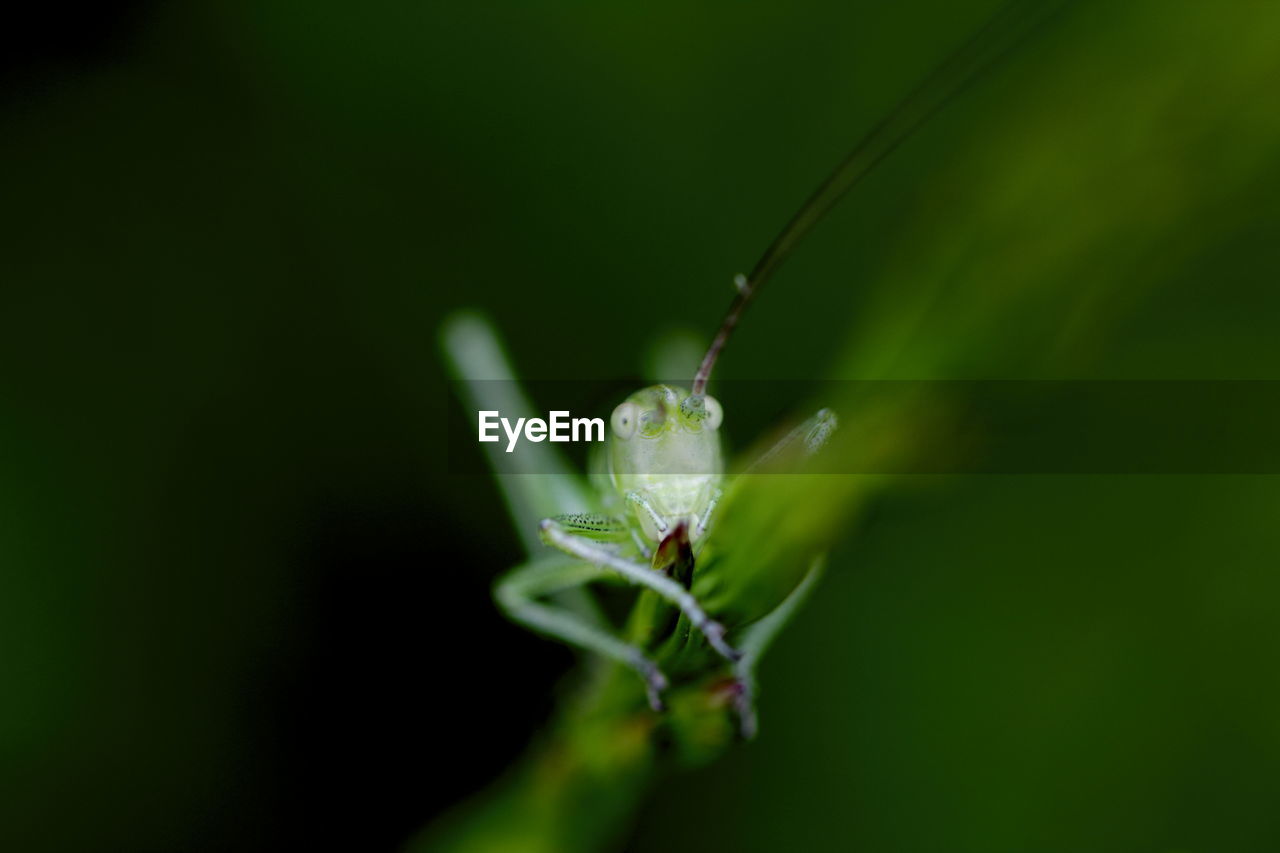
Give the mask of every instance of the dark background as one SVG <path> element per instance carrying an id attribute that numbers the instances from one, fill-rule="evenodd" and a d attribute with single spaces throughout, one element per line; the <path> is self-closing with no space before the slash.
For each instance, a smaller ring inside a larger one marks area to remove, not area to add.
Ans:
<path id="1" fill-rule="evenodd" d="M 654 335 L 676 326 L 709 335 L 741 271 L 844 150 L 996 6 L 993 2 L 532 4 L 266 2 L 38 6 L 5 24 L 0 147 L 5 168 L 0 282 L 0 848 L 18 850 L 273 850 L 305 844 L 386 851 L 501 771 L 543 722 L 572 654 L 502 622 L 488 600 L 489 581 L 521 554 L 493 486 L 481 476 L 448 476 L 450 406 L 434 336 L 448 310 L 478 306 L 495 319 L 527 377 L 601 380 L 636 374 Z M 838 547 L 824 588 L 764 666 L 763 737 L 709 768 L 666 778 L 630 834 L 632 849 L 1274 850 L 1280 839 L 1275 797 L 1280 731 L 1275 681 L 1279 488 L 1272 477 L 906 477 Z M 1280 15 L 1269 4 L 1079 3 L 1061 15 L 887 162 L 808 242 L 751 313 L 721 366 L 727 378 L 1276 379 L 1280 205 Z M 777 400 L 725 400 L 746 422 Z"/>

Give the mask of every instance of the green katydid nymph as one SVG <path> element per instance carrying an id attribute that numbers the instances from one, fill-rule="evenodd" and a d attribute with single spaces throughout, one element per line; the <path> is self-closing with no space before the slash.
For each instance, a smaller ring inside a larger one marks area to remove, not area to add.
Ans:
<path id="1" fill-rule="evenodd" d="M 691 591 L 703 548 L 724 506 L 725 482 L 721 429 L 727 413 L 706 390 L 714 365 L 758 290 L 815 224 L 885 156 L 1048 14 L 1057 3 L 1021 2 L 1005 7 L 877 125 L 804 203 L 748 274 L 735 277 L 736 295 L 687 388 L 663 384 L 640 389 L 617 405 L 607 423 L 605 444 L 595 463 L 594 495 L 567 476 L 506 488 L 516 518 L 528 517 L 530 508 L 558 508 L 535 524 L 543 554 L 499 579 L 494 597 L 509 618 L 529 628 L 633 669 L 640 677 L 652 709 L 663 710 L 663 694 L 672 684 L 649 640 L 675 637 L 682 642 L 700 642 L 710 651 L 700 665 L 703 672 L 723 670 L 744 737 L 755 734 L 754 669 L 765 647 L 814 586 L 822 567 L 821 555 L 812 556 L 807 573 L 764 614 L 730 633 Z M 445 326 L 444 346 L 458 376 L 470 385 L 463 391 L 479 409 L 528 409 L 510 384 L 475 383 L 476 379 L 505 379 L 511 376 L 490 327 L 473 316 L 461 316 Z M 587 584 L 613 580 L 640 586 L 669 608 L 664 631 L 619 633 L 580 599 L 565 595 Z M 824 408 L 790 431 L 766 457 L 798 459 L 820 451 L 836 427 L 836 415 Z M 544 444 L 532 452 L 551 454 Z M 536 545 L 524 529 L 527 545 Z"/>

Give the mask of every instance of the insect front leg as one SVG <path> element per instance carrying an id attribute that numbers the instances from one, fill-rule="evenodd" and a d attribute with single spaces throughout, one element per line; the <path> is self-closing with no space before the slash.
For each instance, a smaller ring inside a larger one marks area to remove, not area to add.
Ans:
<path id="1" fill-rule="evenodd" d="M 639 648 L 629 644 L 571 610 L 538 600 L 559 592 L 607 579 L 608 575 L 595 566 L 576 559 L 554 556 L 518 567 L 500 579 L 494 589 L 495 600 L 510 619 L 535 631 L 598 654 L 634 669 L 644 681 L 650 706 L 656 711 L 664 710 L 661 695 L 669 682 L 657 665 Z"/>
<path id="2" fill-rule="evenodd" d="M 693 595 L 678 582 L 655 570 L 620 556 L 608 547 L 575 535 L 557 517 L 543 520 L 540 527 L 544 542 L 593 565 L 612 570 L 630 582 L 653 590 L 687 616 L 694 628 L 704 635 L 711 647 L 722 656 L 733 662 L 740 660 L 741 654 L 724 640 L 725 630 L 721 624 L 710 619 Z"/>
<path id="3" fill-rule="evenodd" d="M 668 524 L 655 507 L 647 495 L 637 491 L 630 491 L 625 496 L 625 500 L 643 510 L 650 519 L 656 531 L 664 536 L 668 530 Z"/>
<path id="4" fill-rule="evenodd" d="M 702 515 L 698 518 L 693 531 L 693 538 L 698 541 L 709 531 L 714 512 L 719 502 L 723 495 L 723 490 L 716 486 L 711 492 L 707 500 L 706 508 Z"/>

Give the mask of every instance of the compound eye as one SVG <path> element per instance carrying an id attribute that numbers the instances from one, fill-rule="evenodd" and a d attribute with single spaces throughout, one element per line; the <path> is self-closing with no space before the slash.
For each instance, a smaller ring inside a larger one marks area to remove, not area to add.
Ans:
<path id="1" fill-rule="evenodd" d="M 720 403 L 714 398 L 708 395 L 704 397 L 704 403 L 707 415 L 703 423 L 705 427 L 712 430 L 716 430 L 721 424 L 723 420 L 723 410 Z"/>
<path id="2" fill-rule="evenodd" d="M 630 402 L 624 402 L 616 407 L 611 416 L 611 427 L 615 436 L 621 439 L 629 439 L 635 434 L 639 417 L 638 405 Z"/>
<path id="3" fill-rule="evenodd" d="M 646 437 L 655 437 L 663 431 L 666 421 L 666 413 L 661 409 L 654 409 L 641 412 L 639 418 L 639 430 L 642 435 Z"/>

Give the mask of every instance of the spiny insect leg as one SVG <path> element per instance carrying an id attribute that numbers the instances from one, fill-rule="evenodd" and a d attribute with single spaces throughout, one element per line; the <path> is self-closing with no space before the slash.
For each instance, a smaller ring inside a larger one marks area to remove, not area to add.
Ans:
<path id="1" fill-rule="evenodd" d="M 723 626 L 709 618 L 697 600 L 680 584 L 663 574 L 641 564 L 625 559 L 606 547 L 573 535 L 563 528 L 556 519 L 545 519 L 540 526 L 544 542 L 584 561 L 616 572 L 632 583 L 652 589 L 663 598 L 680 609 L 688 618 L 694 627 L 702 633 L 715 651 L 735 663 L 742 655 L 725 641 Z"/>
<path id="2" fill-rule="evenodd" d="M 701 539 L 707 532 L 710 528 L 713 514 L 719 502 L 723 495 L 723 490 L 719 488 L 715 488 L 710 495 L 706 508 L 703 514 L 697 521 L 693 534 L 695 540 Z"/>
<path id="3" fill-rule="evenodd" d="M 591 513 L 583 512 L 557 515 L 550 520 L 570 534 L 587 539 L 609 542 L 623 542 L 628 538 L 629 529 L 623 521 L 615 517 L 600 513 Z"/>
<path id="4" fill-rule="evenodd" d="M 651 501 L 644 495 L 639 492 L 633 491 L 625 495 L 626 500 L 642 509 L 651 518 L 656 530 L 663 534 L 667 533 L 668 525 L 666 521 L 653 505 Z"/>

